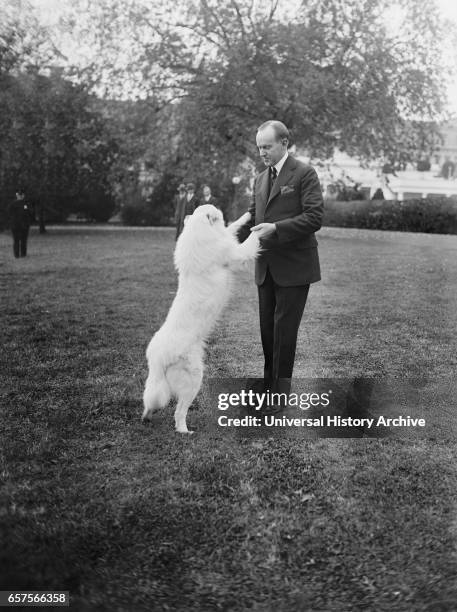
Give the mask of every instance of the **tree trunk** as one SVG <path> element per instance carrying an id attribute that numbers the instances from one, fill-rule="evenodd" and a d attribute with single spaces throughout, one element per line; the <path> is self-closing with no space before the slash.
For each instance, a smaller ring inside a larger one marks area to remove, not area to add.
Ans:
<path id="1" fill-rule="evenodd" d="M 39 207 L 38 219 L 39 223 L 39 233 L 42 234 L 46 233 L 45 220 L 45 213 L 44 206 L 42 202 L 40 202 Z"/>

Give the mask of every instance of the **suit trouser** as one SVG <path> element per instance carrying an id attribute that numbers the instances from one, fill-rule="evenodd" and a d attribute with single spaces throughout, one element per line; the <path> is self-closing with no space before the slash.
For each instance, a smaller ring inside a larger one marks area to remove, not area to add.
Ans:
<path id="1" fill-rule="evenodd" d="M 13 247 L 14 255 L 16 258 L 20 256 L 26 256 L 27 252 L 27 243 L 29 228 L 16 228 L 12 230 L 13 238 Z"/>
<path id="2" fill-rule="evenodd" d="M 264 372 L 264 381 L 271 381 L 273 387 L 277 386 L 279 379 L 287 379 L 289 383 L 289 389 L 294 364 L 298 331 L 309 291 L 309 284 L 299 286 L 285 287 L 277 285 L 274 281 L 268 269 L 263 285 L 258 286 L 260 327 L 262 344 L 265 359 Z"/>

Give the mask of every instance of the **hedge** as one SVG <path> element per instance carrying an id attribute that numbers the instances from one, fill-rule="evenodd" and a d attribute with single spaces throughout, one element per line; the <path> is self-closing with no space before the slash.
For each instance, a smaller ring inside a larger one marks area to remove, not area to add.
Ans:
<path id="1" fill-rule="evenodd" d="M 407 200 L 402 202 L 389 200 L 347 201 L 325 201 L 323 225 L 328 226 L 415 232 L 450 234 L 457 234 L 457 198 L 429 197 L 425 199 Z"/>

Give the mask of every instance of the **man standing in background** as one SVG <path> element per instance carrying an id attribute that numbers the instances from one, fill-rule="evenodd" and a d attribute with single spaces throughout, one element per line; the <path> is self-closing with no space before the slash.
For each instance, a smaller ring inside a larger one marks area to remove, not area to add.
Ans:
<path id="1" fill-rule="evenodd" d="M 175 217 L 174 217 L 176 228 L 176 241 L 182 231 L 184 223 L 184 218 L 186 214 L 186 187 L 184 183 L 181 183 L 178 187 L 177 193 L 175 196 Z"/>
<path id="2" fill-rule="evenodd" d="M 176 197 L 176 211 L 175 215 L 176 229 L 176 240 L 177 240 L 184 226 L 185 217 L 192 214 L 201 203 L 195 195 L 195 186 L 192 182 L 186 185 L 182 184 L 178 188 L 178 193 Z"/>
<path id="3" fill-rule="evenodd" d="M 202 188 L 203 198 L 202 204 L 209 204 L 214 206 L 223 212 L 224 216 L 224 220 L 226 221 L 225 217 L 225 213 L 224 211 L 219 204 L 218 200 L 212 194 L 211 190 L 209 186 L 205 184 Z"/>
<path id="4" fill-rule="evenodd" d="M 195 185 L 192 183 L 188 183 L 186 187 L 186 215 L 191 215 L 200 204 L 200 202 L 195 194 Z"/>
<path id="5" fill-rule="evenodd" d="M 25 195 L 23 189 L 18 189 L 16 193 L 16 200 L 10 205 L 10 222 L 13 238 L 13 250 L 15 258 L 24 257 L 27 255 L 27 243 L 29 230 L 32 218 L 32 212 L 29 205 L 25 199 Z"/>
<path id="6" fill-rule="evenodd" d="M 209 204 L 215 206 L 219 209 L 216 198 L 212 195 L 210 187 L 207 185 L 203 185 L 202 190 L 203 196 L 203 200 L 202 204 Z"/>

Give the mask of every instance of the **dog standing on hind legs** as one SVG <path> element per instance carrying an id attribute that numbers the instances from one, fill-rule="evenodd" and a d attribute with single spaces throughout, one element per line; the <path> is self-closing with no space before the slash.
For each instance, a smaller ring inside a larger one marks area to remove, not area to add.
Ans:
<path id="1" fill-rule="evenodd" d="M 149 418 L 155 411 L 168 405 L 172 398 L 176 398 L 175 427 L 179 433 L 189 433 L 186 422 L 187 412 L 201 386 L 203 375 L 205 342 L 218 320 L 230 296 L 235 271 L 242 263 L 254 260 L 260 251 L 259 240 L 254 233 L 240 245 L 236 237 L 237 230 L 251 219 L 248 212 L 230 226 L 225 228 L 222 212 L 212 205 L 202 205 L 189 217 L 177 242 L 174 259 L 179 275 L 178 290 L 164 324 L 151 339 L 146 352 L 149 371 L 143 395 L 144 410 L 143 419 Z"/>

